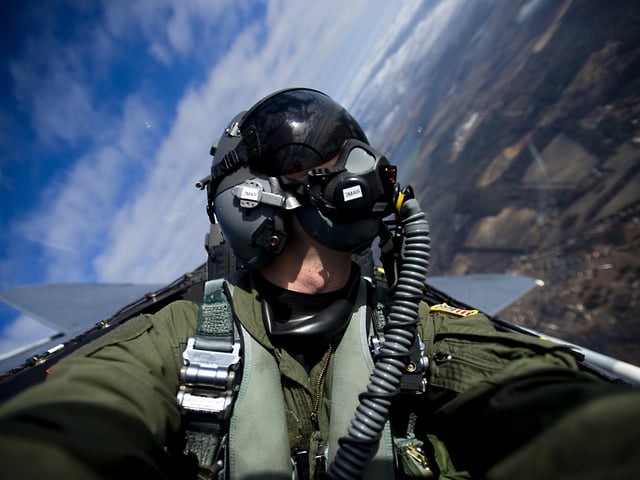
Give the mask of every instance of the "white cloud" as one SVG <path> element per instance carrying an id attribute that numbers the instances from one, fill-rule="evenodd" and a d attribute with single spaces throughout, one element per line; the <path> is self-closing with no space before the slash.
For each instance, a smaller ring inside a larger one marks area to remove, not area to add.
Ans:
<path id="1" fill-rule="evenodd" d="M 103 247 L 112 213 L 123 199 L 131 195 L 131 189 L 136 187 L 138 182 L 134 175 L 144 176 L 149 165 L 153 134 L 146 126 L 146 119 L 158 116 L 138 97 L 131 97 L 125 101 L 122 117 L 108 130 L 102 131 L 105 142 L 99 142 L 83 155 L 64 176 L 53 181 L 44 187 L 42 204 L 33 215 L 17 225 L 16 230 L 19 235 L 44 247 L 48 261 L 45 281 L 76 281 L 93 279 L 91 269 L 86 266 L 87 257 L 93 256 L 97 250 Z"/>
<path id="2" fill-rule="evenodd" d="M 10 63 L 9 68 L 13 81 L 16 86 L 16 96 L 23 109 L 29 111 L 33 128 L 40 141 L 49 144 L 60 139 L 72 143 L 91 134 L 92 128 L 100 114 L 93 108 L 90 93 L 87 87 L 86 79 L 73 69 L 72 65 L 64 64 L 64 60 L 53 65 L 34 65 L 31 60 Z"/>
<path id="3" fill-rule="evenodd" d="M 526 21 L 542 7 L 547 0 L 530 0 L 523 4 L 517 14 L 516 22 L 520 24 Z"/>
<path id="4" fill-rule="evenodd" d="M 389 129 L 403 118 L 410 107 L 411 96 L 404 94 L 410 89 L 419 91 L 424 88 L 423 95 L 428 95 L 426 76 L 435 65 L 442 52 L 442 47 L 447 44 L 443 40 L 455 30 L 454 23 L 467 6 L 463 0 L 446 0 L 438 3 L 424 15 L 425 4 L 418 2 L 406 2 L 401 10 L 369 60 L 361 69 L 359 74 L 350 85 L 349 103 L 354 105 L 353 114 L 370 127 L 368 133 L 371 139 L 387 138 Z M 423 77 L 419 83 L 408 84 L 407 81 L 415 82 L 418 66 L 424 70 Z M 382 111 L 386 113 L 383 119 L 378 118 Z"/>
<path id="5" fill-rule="evenodd" d="M 119 2 L 103 1 L 106 19 L 105 28 L 114 37 L 120 39 L 129 39 L 142 37 L 148 46 L 148 53 L 163 65 L 172 66 L 178 58 L 196 58 L 203 62 L 212 60 L 216 49 L 224 45 L 226 37 L 233 37 L 244 19 L 249 16 L 255 2 L 244 0 L 139 0 L 135 2 Z"/>
<path id="6" fill-rule="evenodd" d="M 63 39 L 59 35 L 60 25 L 56 13 L 56 6 L 35 3 L 32 7 L 33 24 L 25 31 L 24 49 L 20 57 L 14 57 L 7 63 L 14 88 L 17 107 L 29 115 L 32 127 L 39 141 L 49 148 L 60 140 L 75 146 L 79 140 L 93 139 L 100 135 L 102 125 L 108 121 L 109 106 L 101 98 L 96 98 L 94 85 L 106 72 L 105 65 L 110 65 L 114 51 L 113 45 L 105 35 L 100 25 L 78 22 L 74 24 L 73 35 Z M 82 13 L 86 9 L 81 2 L 76 3 L 62 0 L 56 4 L 70 3 L 73 8 Z"/>

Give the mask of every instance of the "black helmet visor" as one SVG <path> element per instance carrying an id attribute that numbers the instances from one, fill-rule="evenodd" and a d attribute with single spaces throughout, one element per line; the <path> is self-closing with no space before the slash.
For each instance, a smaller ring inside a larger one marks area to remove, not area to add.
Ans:
<path id="1" fill-rule="evenodd" d="M 252 170 L 268 176 L 280 176 L 311 169 L 330 160 L 337 155 L 346 140 L 353 139 L 368 143 L 366 136 L 354 118 L 342 107 L 325 94 L 314 90 L 304 89 L 283 90 L 263 100 L 247 113 L 240 131 L 255 130 L 260 148 L 260 155 L 250 159 L 249 165 Z"/>

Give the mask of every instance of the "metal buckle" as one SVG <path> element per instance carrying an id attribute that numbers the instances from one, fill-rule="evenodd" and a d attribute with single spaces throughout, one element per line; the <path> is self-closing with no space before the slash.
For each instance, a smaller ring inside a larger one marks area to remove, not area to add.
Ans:
<path id="1" fill-rule="evenodd" d="M 194 347 L 195 337 L 189 337 L 183 356 L 186 365 L 180 370 L 180 390 L 177 396 L 178 401 L 182 409 L 188 412 L 213 414 L 221 418 L 227 418 L 230 413 L 237 376 L 236 374 L 241 364 L 240 347 L 240 341 L 236 339 L 231 352 L 223 352 L 208 350 L 201 350 Z"/>

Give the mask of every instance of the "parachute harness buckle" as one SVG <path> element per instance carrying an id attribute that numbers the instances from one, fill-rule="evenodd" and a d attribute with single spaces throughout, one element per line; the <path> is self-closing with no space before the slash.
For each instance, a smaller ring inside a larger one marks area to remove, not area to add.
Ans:
<path id="1" fill-rule="evenodd" d="M 224 453 L 225 439 L 229 421 L 240 383 L 242 362 L 240 333 L 235 323 L 231 300 L 230 285 L 222 279 L 206 281 L 203 300 L 200 307 L 195 335 L 188 339 L 186 348 L 183 353 L 184 365 L 180 373 L 180 388 L 177 397 L 185 422 L 187 443 L 184 454 L 195 454 L 198 459 L 201 471 L 210 472 L 224 467 Z"/>

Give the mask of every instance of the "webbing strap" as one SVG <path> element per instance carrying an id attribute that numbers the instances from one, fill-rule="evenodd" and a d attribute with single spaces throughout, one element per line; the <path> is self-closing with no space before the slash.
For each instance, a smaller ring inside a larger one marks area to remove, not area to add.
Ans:
<path id="1" fill-rule="evenodd" d="M 374 296 L 374 304 L 372 310 L 372 317 L 374 328 L 373 332 L 370 332 L 370 342 L 371 352 L 374 358 L 377 358 L 381 351 L 384 341 L 385 329 L 389 320 L 390 307 L 392 302 L 388 291 L 378 287 L 370 287 L 369 296 L 369 300 Z M 417 393 L 424 393 L 426 386 L 423 375 L 426 371 L 427 365 L 427 361 L 423 358 L 424 344 L 417 331 L 410 352 L 409 364 L 411 368 L 404 372 L 401 379 L 400 386 L 401 391 Z M 374 290 L 374 295 L 371 294 L 371 290 Z"/>
<path id="2" fill-rule="evenodd" d="M 388 320 L 389 309 L 391 302 L 388 292 L 381 288 L 368 285 L 369 291 L 369 304 L 373 305 L 372 314 L 372 318 L 374 326 L 374 333 L 383 338 L 384 333 L 384 328 Z M 373 301 L 370 300 L 372 290 L 375 295 Z"/>
<path id="3" fill-rule="evenodd" d="M 223 352 L 228 352 L 232 351 L 234 342 L 234 331 L 233 312 L 227 294 L 223 289 L 226 285 L 223 278 L 206 281 L 204 292 L 203 300 L 200 307 L 198 316 L 194 346 L 196 349 Z"/>
<path id="4" fill-rule="evenodd" d="M 185 433 L 186 437 L 186 446 L 185 451 L 196 455 L 201 468 L 209 469 L 222 467 L 222 465 L 216 463 L 220 446 L 223 442 L 222 437 L 227 433 L 223 431 L 223 426 L 221 421 L 213 422 L 210 421 L 202 422 L 193 421 L 188 423 L 188 427 Z"/>
<path id="5" fill-rule="evenodd" d="M 205 283 L 203 298 L 198 316 L 195 336 L 189 338 L 183 357 L 186 363 L 181 372 L 178 398 L 184 417 L 187 443 L 184 453 L 193 453 L 197 455 L 202 473 L 207 472 L 206 478 L 212 478 L 223 465 L 221 451 L 228 428 L 229 417 L 238 388 L 241 362 L 239 334 L 236 329 L 231 301 L 232 285 L 223 279 L 214 279 Z"/>

